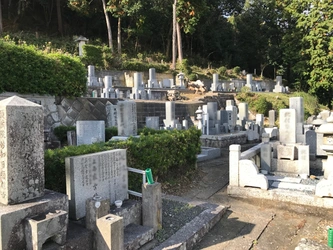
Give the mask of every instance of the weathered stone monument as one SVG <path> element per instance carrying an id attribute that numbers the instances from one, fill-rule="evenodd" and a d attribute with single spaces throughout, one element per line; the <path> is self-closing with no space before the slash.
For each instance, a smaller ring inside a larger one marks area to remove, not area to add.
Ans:
<path id="1" fill-rule="evenodd" d="M 105 142 L 105 122 L 103 121 L 77 121 L 76 124 L 76 129 L 77 145 L 88 144 L 90 144 L 98 142 Z"/>
<path id="2" fill-rule="evenodd" d="M 115 200 L 123 200 L 127 198 L 128 184 L 128 175 L 126 157 L 126 150 L 122 149 L 118 149 L 116 150 L 107 151 L 96 153 L 66 158 L 66 186 L 69 199 L 70 213 L 70 218 L 79 219 L 85 216 L 85 203 L 87 199 L 92 197 L 96 194 L 109 198 L 111 203 L 115 202 Z"/>
<path id="3" fill-rule="evenodd" d="M 1 173 L 0 194 L 0 215 L 0 249 L 6 250 L 21 249 L 40 249 L 46 240 L 51 239 L 58 244 L 61 245 L 65 244 L 68 219 L 67 213 L 68 209 L 68 202 L 66 196 L 55 192 L 51 192 L 44 189 L 44 176 L 43 123 L 43 107 L 19 97 L 14 96 L 0 101 L 0 131 L 1 135 L 0 140 Z"/>
<path id="4" fill-rule="evenodd" d="M 117 104 L 117 118 L 118 136 L 136 136 L 137 134 L 137 114 L 136 105 L 135 101 L 119 101 Z"/>

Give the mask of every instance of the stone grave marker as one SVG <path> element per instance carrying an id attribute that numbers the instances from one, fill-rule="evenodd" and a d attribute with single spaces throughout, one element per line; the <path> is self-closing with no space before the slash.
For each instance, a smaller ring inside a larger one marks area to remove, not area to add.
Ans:
<path id="1" fill-rule="evenodd" d="M 136 136 L 137 134 L 137 114 L 136 105 L 135 101 L 119 101 L 117 104 L 117 118 L 118 136 Z"/>
<path id="2" fill-rule="evenodd" d="M 106 110 L 106 114 L 107 118 L 106 127 L 117 127 L 117 105 L 113 105 L 112 103 L 108 101 L 106 104 L 105 108 Z"/>
<path id="3" fill-rule="evenodd" d="M 42 106 L 31 102 L 17 96 L 13 96 L 4 100 L 0 101 L 0 190 L 0 202 L 5 205 L 17 204 L 35 198 L 40 197 L 44 195 L 44 154 L 43 143 L 44 139 L 43 128 L 43 110 Z"/>
<path id="4" fill-rule="evenodd" d="M 295 109 L 280 109 L 279 115 L 280 119 L 280 130 L 279 132 L 280 142 L 285 143 L 296 143 L 296 114 Z"/>
<path id="5" fill-rule="evenodd" d="M 77 145 L 87 144 L 91 144 L 97 142 L 105 142 L 105 122 L 103 121 L 77 121 L 76 124 L 76 129 Z"/>
<path id="6" fill-rule="evenodd" d="M 316 156 L 317 142 L 317 133 L 313 130 L 309 130 L 305 132 L 305 139 L 306 145 L 309 145 L 309 150 L 310 158 L 311 160 L 315 160 Z"/>
<path id="7" fill-rule="evenodd" d="M 301 97 L 293 97 L 289 98 L 289 108 L 291 109 L 295 109 L 296 115 L 296 134 L 303 134 L 304 115 L 304 109 L 303 98 Z"/>
<path id="8" fill-rule="evenodd" d="M 160 128 L 159 123 L 159 117 L 157 116 L 149 116 L 151 117 L 146 117 L 146 127 L 149 128 L 150 128 L 158 130 Z"/>
<path id="9" fill-rule="evenodd" d="M 116 149 L 102 152 L 66 158 L 66 184 L 67 194 L 69 198 L 70 218 L 79 219 L 85 216 L 86 212 L 85 204 L 87 199 L 92 197 L 96 194 L 99 196 L 110 198 L 112 204 L 116 200 L 122 200 L 127 199 L 128 185 L 128 175 L 126 155 L 126 149 Z"/>
<path id="10" fill-rule="evenodd" d="M 275 126 L 275 120 L 276 114 L 275 110 L 270 110 L 269 113 L 269 127 L 271 128 Z"/>

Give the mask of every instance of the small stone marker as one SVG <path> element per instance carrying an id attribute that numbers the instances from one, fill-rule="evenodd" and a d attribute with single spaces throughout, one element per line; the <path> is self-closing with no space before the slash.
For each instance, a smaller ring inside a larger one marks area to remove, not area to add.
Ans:
<path id="1" fill-rule="evenodd" d="M 43 142 L 44 138 L 43 129 L 43 110 L 42 106 L 26 100 L 17 96 L 13 96 L 4 100 L 0 101 L 0 202 L 5 205 L 12 204 L 17 204 L 27 200 L 43 196 L 44 194 L 44 157 Z"/>
<path id="2" fill-rule="evenodd" d="M 86 212 L 86 200 L 94 196 L 96 193 L 101 196 L 110 198 L 112 204 L 116 200 L 123 200 L 127 198 L 128 186 L 128 174 L 126 156 L 126 151 L 124 148 L 96 153 L 66 158 L 66 181 L 67 195 L 69 196 L 70 218 L 79 219 L 85 216 Z"/>

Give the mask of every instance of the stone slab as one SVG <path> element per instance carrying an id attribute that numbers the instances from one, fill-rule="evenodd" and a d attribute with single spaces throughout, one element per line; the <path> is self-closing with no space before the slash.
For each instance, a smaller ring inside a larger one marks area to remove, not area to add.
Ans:
<path id="1" fill-rule="evenodd" d="M 130 224 L 124 228 L 124 249 L 127 250 L 136 250 L 148 242 L 154 239 L 154 232 L 153 228 L 145 226 L 134 224 Z"/>
<path id="2" fill-rule="evenodd" d="M 110 198 L 112 204 L 116 200 L 123 200 L 127 198 L 128 186 L 128 174 L 126 156 L 126 151 L 124 148 L 96 153 L 66 158 L 66 188 L 69 199 L 70 212 L 69 214 L 71 219 L 79 219 L 85 216 L 85 203 L 87 199 L 93 197 L 96 193 L 100 196 Z"/>
<path id="3" fill-rule="evenodd" d="M 119 209 L 114 205 L 111 206 L 110 213 L 119 216 L 123 218 L 124 226 L 124 228 L 130 224 L 141 224 L 142 218 L 142 213 L 141 215 L 142 207 L 142 203 L 138 201 L 134 200 L 131 200 L 127 199 L 129 200 L 124 200 L 122 205 Z"/>
<path id="4" fill-rule="evenodd" d="M 277 145 L 277 158 L 280 159 L 285 159 L 294 160 L 296 156 L 295 151 L 296 150 L 295 146 Z"/>
<path id="5" fill-rule="evenodd" d="M 227 191 L 228 195 L 235 197 L 249 198 L 252 197 L 252 198 L 265 199 L 280 202 L 289 202 L 295 204 L 325 209 L 332 209 L 333 205 L 333 199 L 329 198 L 320 198 L 310 194 L 300 191 L 296 190 L 292 190 L 278 188 L 266 190 L 264 190 L 253 188 L 249 188 L 230 186 L 229 184 Z"/>
<path id="6" fill-rule="evenodd" d="M 209 160 L 217 158 L 221 156 L 221 152 L 220 148 L 202 147 L 201 150 L 201 154 L 197 155 L 197 162 L 206 161 L 204 160 Z"/>
<path id="7" fill-rule="evenodd" d="M 270 176 L 268 175 L 266 176 L 269 181 L 276 181 L 283 182 L 296 183 L 300 183 L 302 179 L 300 178 L 287 177 L 281 176 Z"/>
<path id="8" fill-rule="evenodd" d="M 279 114 L 280 123 L 279 138 L 280 142 L 285 143 L 296 143 L 296 113 L 295 109 L 280 109 Z"/>
<path id="9" fill-rule="evenodd" d="M 0 244 L 2 250 L 25 249 L 26 243 L 24 232 L 25 219 L 28 218 L 33 217 L 39 214 L 43 214 L 48 211 L 50 212 L 58 210 L 67 211 L 68 213 L 68 200 L 66 195 L 54 192 L 49 190 L 45 190 L 45 195 L 42 197 L 36 198 L 24 203 L 8 206 L 0 205 Z"/>
<path id="10" fill-rule="evenodd" d="M 307 185 L 295 183 L 279 182 L 273 182 L 271 186 L 277 188 L 287 189 L 303 191 L 309 191 L 314 192 L 315 188 L 315 186 L 313 185 Z"/>
<path id="11" fill-rule="evenodd" d="M 76 129 L 77 145 L 90 144 L 97 142 L 105 142 L 105 122 L 103 121 L 77 121 L 76 124 Z"/>
<path id="12" fill-rule="evenodd" d="M 134 101 L 119 101 L 117 104 L 117 118 L 118 136 L 132 136 L 137 135 L 137 113 L 136 102 Z"/>

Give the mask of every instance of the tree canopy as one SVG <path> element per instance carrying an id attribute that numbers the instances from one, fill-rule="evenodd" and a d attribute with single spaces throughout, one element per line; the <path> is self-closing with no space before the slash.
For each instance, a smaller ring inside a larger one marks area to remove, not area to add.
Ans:
<path id="1" fill-rule="evenodd" d="M 333 74 L 333 5 L 331 0 L 189 0 L 177 0 L 177 21 L 180 28 L 181 45 L 183 56 L 189 64 L 205 67 L 222 67 L 233 68 L 237 66 L 249 73 L 255 72 L 263 77 L 273 78 L 281 74 L 291 88 L 307 91 L 318 96 L 322 103 L 332 106 Z M 117 44 L 117 50 L 111 52 L 122 56 L 136 56 L 140 54 L 149 57 L 154 54 L 165 61 L 170 61 L 172 54 L 173 5 L 175 0 L 146 0 L 142 1 L 122 0 L 24 0 L 0 0 L 0 33 L 4 36 L 14 32 L 21 34 L 28 31 L 38 35 L 43 33 L 53 37 L 63 37 L 83 35 L 92 42 L 108 43 L 110 48 Z M 109 27 L 105 20 L 109 17 Z"/>

